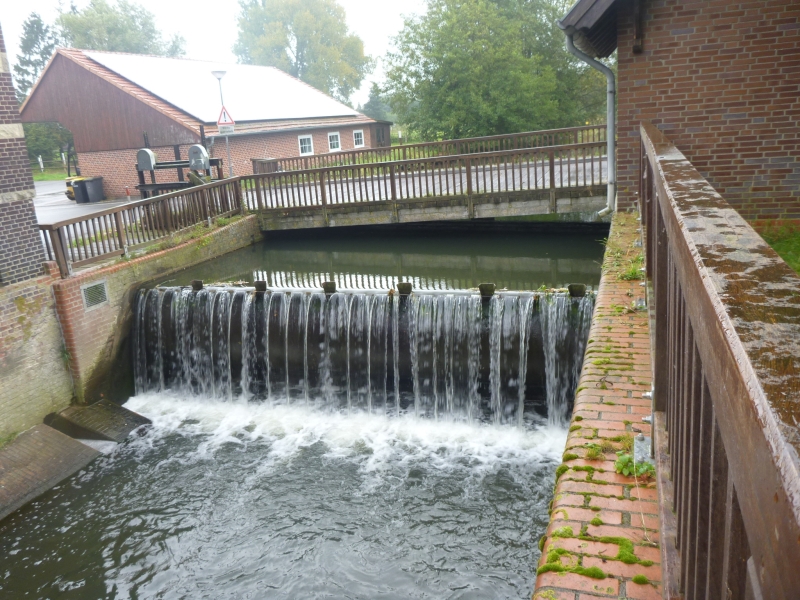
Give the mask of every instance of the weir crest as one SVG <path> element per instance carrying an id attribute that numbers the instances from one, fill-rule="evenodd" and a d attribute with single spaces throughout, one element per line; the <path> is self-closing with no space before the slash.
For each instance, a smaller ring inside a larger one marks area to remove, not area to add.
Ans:
<path id="1" fill-rule="evenodd" d="M 501 292 L 490 297 L 461 293 L 417 294 L 378 293 L 261 292 L 235 287 L 207 287 L 200 290 L 177 287 L 161 287 L 139 292 L 134 309 L 134 364 L 136 393 L 167 390 L 225 400 L 243 396 L 252 402 L 299 403 L 341 410 L 361 410 L 381 414 L 411 413 L 430 418 L 520 424 L 526 419 L 546 419 L 549 424 L 562 426 L 567 424 L 584 355 L 594 304 L 593 294 L 578 298 L 558 293 Z"/>

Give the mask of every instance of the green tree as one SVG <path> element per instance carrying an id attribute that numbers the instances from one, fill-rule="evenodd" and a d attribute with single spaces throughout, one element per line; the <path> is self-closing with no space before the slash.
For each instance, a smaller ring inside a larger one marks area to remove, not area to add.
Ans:
<path id="1" fill-rule="evenodd" d="M 554 23 L 566 10 L 564 0 L 429 0 L 426 15 L 406 20 L 404 28 L 395 39 L 395 50 L 387 55 L 387 79 L 384 89 L 399 121 L 427 138 L 478 136 L 583 124 L 587 120 L 595 120 L 603 111 L 592 106 L 598 91 L 603 99 L 603 83 L 564 50 L 564 36 Z"/>
<path id="2" fill-rule="evenodd" d="M 32 13 L 23 24 L 23 31 L 20 43 L 20 51 L 13 69 L 16 90 L 20 103 L 26 97 L 54 52 L 56 44 L 54 35 L 50 27 L 46 25 L 37 13 Z"/>
<path id="3" fill-rule="evenodd" d="M 119 0 L 114 6 L 104 0 L 92 0 L 84 10 L 77 10 L 74 5 L 66 12 L 60 13 L 57 22 L 64 45 L 83 49 L 148 54 L 173 57 L 184 55 L 184 39 L 177 35 L 165 41 L 156 26 L 153 14 L 128 0 Z"/>
<path id="4" fill-rule="evenodd" d="M 367 102 L 359 109 L 362 113 L 376 120 L 389 121 L 393 121 L 393 116 L 391 113 L 391 108 L 381 92 L 380 88 L 377 84 L 373 83 L 370 89 L 370 94 Z"/>
<path id="5" fill-rule="evenodd" d="M 334 0 L 242 0 L 238 38 L 233 49 L 241 63 L 274 66 L 326 93 L 346 102 L 372 68 L 373 62 L 370 57 L 365 55 L 362 40 L 347 29 L 344 9 Z"/>

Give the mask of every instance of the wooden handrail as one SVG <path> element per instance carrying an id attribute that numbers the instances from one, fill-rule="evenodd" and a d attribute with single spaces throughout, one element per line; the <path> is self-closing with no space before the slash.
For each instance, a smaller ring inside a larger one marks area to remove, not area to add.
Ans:
<path id="1" fill-rule="evenodd" d="M 490 143 L 506 140 L 511 143 L 523 138 L 556 136 L 573 134 L 577 138 L 581 132 L 594 131 L 600 139 L 592 141 L 605 141 L 606 125 L 591 125 L 569 128 L 565 128 L 489 136 L 438 141 L 359 149 L 321 154 L 298 156 L 275 159 L 265 159 L 251 158 L 255 174 L 264 174 L 257 171 L 259 165 L 278 164 L 285 170 L 296 170 L 286 167 L 293 164 L 313 162 L 318 163 L 335 163 L 344 161 L 348 164 L 354 164 L 355 160 L 362 156 L 379 155 L 384 155 L 391 159 L 382 162 L 392 162 L 391 156 L 402 152 L 404 158 L 399 160 L 408 160 L 407 155 L 410 151 L 437 148 L 448 148 L 456 145 L 460 147 L 478 143 Z M 466 153 L 457 151 L 449 154 L 456 155 Z M 429 157 L 443 156 L 446 154 L 436 154 Z M 345 165 L 324 165 L 328 166 L 347 166 Z"/>
<path id="2" fill-rule="evenodd" d="M 654 355 L 654 386 L 655 434 L 662 480 L 661 491 L 663 531 L 674 533 L 661 543 L 665 572 L 665 597 L 706 598 L 800 598 L 800 333 L 800 279 L 710 185 L 658 129 L 648 122 L 641 125 L 640 203 L 645 241 Z"/>

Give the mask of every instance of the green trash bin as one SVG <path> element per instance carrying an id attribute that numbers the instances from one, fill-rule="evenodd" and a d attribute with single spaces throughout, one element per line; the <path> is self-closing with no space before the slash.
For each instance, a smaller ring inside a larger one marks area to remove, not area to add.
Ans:
<path id="1" fill-rule="evenodd" d="M 92 203 L 101 201 L 105 199 L 103 189 L 103 177 L 88 177 L 79 181 L 75 181 L 73 184 L 75 199 L 77 203 Z"/>

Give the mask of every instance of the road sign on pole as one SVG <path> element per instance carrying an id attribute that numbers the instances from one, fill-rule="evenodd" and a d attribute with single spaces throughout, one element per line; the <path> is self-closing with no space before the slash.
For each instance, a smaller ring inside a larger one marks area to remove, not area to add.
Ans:
<path id="1" fill-rule="evenodd" d="M 218 128 L 220 135 L 226 135 L 233 134 L 234 130 L 235 122 L 228 112 L 226 108 L 223 106 L 219 117 L 217 122 Z"/>

